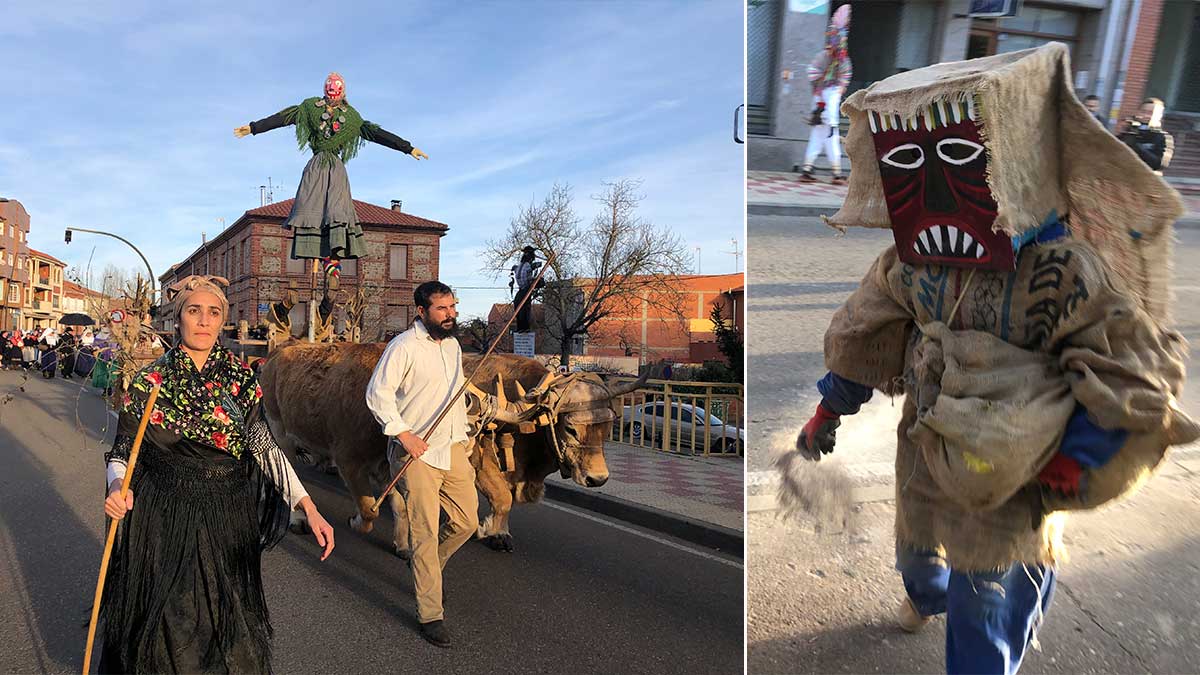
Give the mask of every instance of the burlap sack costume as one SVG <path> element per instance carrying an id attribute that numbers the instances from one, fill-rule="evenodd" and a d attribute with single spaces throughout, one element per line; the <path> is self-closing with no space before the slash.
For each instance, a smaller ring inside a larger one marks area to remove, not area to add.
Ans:
<path id="1" fill-rule="evenodd" d="M 1171 224 L 1183 210 L 1178 195 L 1094 120 L 1073 94 L 1066 47 L 1054 42 L 1041 48 L 964 62 L 940 64 L 888 78 L 852 95 L 841 108 L 851 121 L 846 144 L 854 166 L 845 205 L 829 222 L 835 226 L 891 227 L 871 126 L 886 117 L 893 124 L 920 124 L 921 116 L 939 105 L 971 101 L 988 158 L 987 182 L 998 207 L 993 229 L 1016 238 L 1037 230 L 1056 211 L 1068 224 L 1072 236 L 1022 248 L 1012 272 L 902 264 L 893 245 L 878 258 L 857 291 L 836 314 L 825 337 L 826 367 L 842 377 L 892 394 L 907 393 L 897 440 L 897 540 L 901 546 L 940 551 L 955 569 L 966 572 L 1006 568 L 1015 562 L 1050 563 L 1060 558 L 1064 510 L 1094 507 L 1134 490 L 1162 460 L 1168 446 L 1200 438 L 1200 427 L 1177 407 L 1185 372 L 1186 343 L 1169 329 Z M 1127 429 L 1131 436 L 1109 463 L 1085 473 L 1080 495 L 1068 498 L 1043 489 L 1035 478 L 1056 451 L 1077 401 L 1103 429 Z"/>

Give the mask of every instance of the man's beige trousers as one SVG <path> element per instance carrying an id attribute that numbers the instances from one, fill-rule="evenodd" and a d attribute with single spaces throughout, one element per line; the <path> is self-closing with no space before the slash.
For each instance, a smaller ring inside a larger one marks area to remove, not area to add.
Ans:
<path id="1" fill-rule="evenodd" d="M 475 483 L 475 472 L 469 461 L 467 443 L 456 443 L 452 448 L 451 470 L 437 469 L 418 459 L 412 463 L 398 487 L 405 500 L 410 529 L 410 545 L 413 552 L 412 569 L 419 622 L 424 623 L 443 619 L 442 590 L 442 571 L 450 558 L 478 529 L 478 499 Z M 444 508 L 449 522 L 439 530 L 439 515 Z M 395 471 L 406 457 L 401 449 L 398 458 L 401 462 L 393 462 Z"/>

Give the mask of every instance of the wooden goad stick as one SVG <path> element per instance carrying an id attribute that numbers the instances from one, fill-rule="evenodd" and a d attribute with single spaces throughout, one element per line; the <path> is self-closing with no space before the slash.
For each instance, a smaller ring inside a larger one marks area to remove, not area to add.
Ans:
<path id="1" fill-rule="evenodd" d="M 530 302 L 538 283 L 549 269 L 554 256 L 551 252 L 540 272 L 530 284 L 529 290 L 515 307 L 512 314 L 472 372 L 436 418 L 421 440 L 428 442 L 437 427 L 450 411 L 455 402 L 464 394 L 478 371 L 493 352 L 511 325 L 526 302 Z M 370 510 L 376 514 L 384 500 L 402 477 L 415 459 L 410 455 L 401 468 L 373 504 Z"/>
<path id="2" fill-rule="evenodd" d="M 112 520 L 110 525 L 99 571 L 99 576 L 94 598 L 87 639 L 83 671 L 84 675 L 89 673 L 94 640 L 103 589 L 105 582 L 108 565 L 115 539 L 116 531 L 120 521 Z M 127 495 L 135 466 L 146 429 L 161 386 L 155 383 L 150 393 L 134 440 L 122 485 L 120 495 L 122 499 Z"/>

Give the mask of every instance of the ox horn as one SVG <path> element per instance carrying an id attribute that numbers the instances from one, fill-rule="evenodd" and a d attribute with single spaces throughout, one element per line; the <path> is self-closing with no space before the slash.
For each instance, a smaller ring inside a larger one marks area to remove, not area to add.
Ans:
<path id="1" fill-rule="evenodd" d="M 616 398 L 633 392 L 645 386 L 650 376 L 650 368 L 647 368 L 644 373 L 640 375 L 638 379 L 632 382 L 611 387 L 607 387 L 611 398 Z"/>
<path id="2" fill-rule="evenodd" d="M 513 411 L 506 408 L 497 408 L 494 415 L 495 420 L 505 424 L 516 425 L 526 421 L 525 416 L 522 412 Z"/>
<path id="3" fill-rule="evenodd" d="M 498 407 L 502 409 L 506 408 L 508 402 L 506 397 L 502 375 L 501 373 L 497 373 L 496 378 L 496 396 Z"/>

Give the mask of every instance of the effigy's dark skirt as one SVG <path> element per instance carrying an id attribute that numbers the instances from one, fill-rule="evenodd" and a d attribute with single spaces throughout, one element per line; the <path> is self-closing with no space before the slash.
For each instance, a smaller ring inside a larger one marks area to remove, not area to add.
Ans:
<path id="1" fill-rule="evenodd" d="M 131 482 L 135 506 L 119 525 L 102 600 L 101 630 L 104 640 L 98 667 L 101 673 L 270 673 L 271 626 L 262 587 L 260 531 L 257 490 L 251 477 L 253 461 L 240 461 L 228 455 L 190 456 L 144 443 Z"/>
<path id="2" fill-rule="evenodd" d="M 357 221 L 346 168 L 340 158 L 330 152 L 315 153 L 304 168 L 293 205 L 284 226 L 293 230 L 292 258 L 322 258 L 355 259 L 365 254 L 362 230 Z"/>

